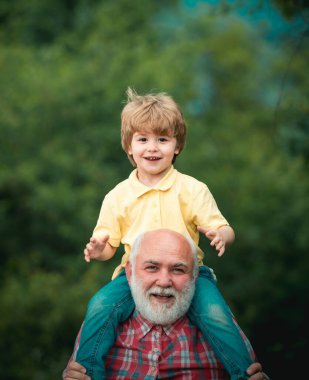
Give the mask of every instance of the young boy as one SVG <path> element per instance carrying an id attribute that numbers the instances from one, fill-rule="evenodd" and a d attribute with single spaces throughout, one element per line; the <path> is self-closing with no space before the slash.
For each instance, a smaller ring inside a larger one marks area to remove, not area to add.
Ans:
<path id="1" fill-rule="evenodd" d="M 129 159 L 136 168 L 125 181 L 121 182 L 105 196 L 97 223 L 92 236 L 84 251 L 85 259 L 88 263 L 91 259 L 106 260 L 112 258 L 121 242 L 125 246 L 125 252 L 120 263 L 113 275 L 113 280 L 99 291 L 90 301 L 82 330 L 76 361 L 87 368 L 87 374 L 94 380 L 101 380 L 105 378 L 102 364 L 115 340 L 117 325 L 130 316 L 135 307 L 123 269 L 129 257 L 132 244 L 137 236 L 142 232 L 159 228 L 168 228 L 190 237 L 198 245 L 200 232 L 205 234 L 220 256 L 224 254 L 226 247 L 234 241 L 234 231 L 220 212 L 212 195 L 206 185 L 191 177 L 180 173 L 172 167 L 176 158 L 184 148 L 186 136 L 186 126 L 181 110 L 171 97 L 163 93 L 140 96 L 129 88 L 127 92 L 128 101 L 122 112 L 121 141 Z M 197 281 L 195 296 L 189 311 L 189 318 L 202 332 L 233 379 L 247 379 L 246 370 L 252 362 L 251 358 L 238 329 L 234 324 L 232 315 L 217 287 L 211 270 L 202 263 L 203 253 L 199 247 L 199 257 L 200 273 Z"/>

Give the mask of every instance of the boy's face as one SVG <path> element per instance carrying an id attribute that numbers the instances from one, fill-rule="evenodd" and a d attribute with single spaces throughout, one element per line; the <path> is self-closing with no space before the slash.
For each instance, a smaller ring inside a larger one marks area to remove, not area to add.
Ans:
<path id="1" fill-rule="evenodd" d="M 129 147 L 128 153 L 133 156 L 138 172 L 138 177 L 141 182 L 147 185 L 153 185 L 166 175 L 171 166 L 174 155 L 179 153 L 179 150 L 176 146 L 177 142 L 175 137 L 162 135 L 157 135 L 153 133 L 143 132 L 137 132 L 133 135 L 130 149 Z"/>

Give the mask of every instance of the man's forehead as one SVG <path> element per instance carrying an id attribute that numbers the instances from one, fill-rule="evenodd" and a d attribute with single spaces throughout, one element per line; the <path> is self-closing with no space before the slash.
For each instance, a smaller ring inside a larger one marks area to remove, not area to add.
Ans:
<path id="1" fill-rule="evenodd" d="M 163 258 L 161 259 L 155 259 L 144 257 L 142 261 L 142 263 L 146 264 L 150 264 L 159 265 L 167 264 L 170 266 L 177 267 L 184 266 L 188 266 L 189 262 L 186 260 L 177 261 L 175 260 L 167 260 Z"/>
<path id="2" fill-rule="evenodd" d="M 163 262 L 169 262 L 170 264 L 175 263 L 183 262 L 184 263 L 189 263 L 193 260 L 192 255 L 188 248 L 188 247 L 180 245 L 163 245 L 159 243 L 157 244 L 142 244 L 139 251 L 138 256 L 141 261 L 151 261 L 159 263 Z"/>
<path id="3" fill-rule="evenodd" d="M 150 231 L 146 233 L 145 234 L 142 240 L 142 244 L 149 244 L 152 246 L 160 246 L 166 247 L 170 246 L 174 247 L 184 245 L 182 244 L 186 245 L 187 242 L 185 238 L 180 234 L 174 231 L 173 231 L 166 229 L 159 229 L 161 230 L 156 230 Z"/>

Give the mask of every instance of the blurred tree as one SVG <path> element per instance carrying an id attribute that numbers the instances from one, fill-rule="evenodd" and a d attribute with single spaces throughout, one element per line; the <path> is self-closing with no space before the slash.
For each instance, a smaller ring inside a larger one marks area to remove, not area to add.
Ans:
<path id="1" fill-rule="evenodd" d="M 277 67 L 278 73 L 282 73 L 281 79 L 280 94 L 279 94 L 274 117 L 274 126 L 276 137 L 283 150 L 295 157 L 302 157 L 308 167 L 309 162 L 309 108 L 307 100 L 309 96 L 309 79 L 305 67 L 309 57 L 308 52 L 309 42 L 308 35 L 303 35 L 298 39 L 296 49 L 290 49 L 290 41 L 284 44 L 283 48 L 290 52 L 290 58 L 288 62 L 279 59 L 275 64 Z"/>
<path id="2" fill-rule="evenodd" d="M 65 33 L 78 27 L 87 20 L 88 22 L 95 9 L 95 5 L 101 2 L 98 0 L 53 0 L 55 1 L 46 0 L 42 1 L 38 0 L 29 0 L 25 2 L 21 0 L 15 0 L 14 4 L 8 0 L 2 0 L 0 7 L 0 18 L 1 26 L 0 38 L 3 43 L 9 45 L 13 43 L 31 46 L 39 46 L 51 44 L 59 37 Z"/>
<path id="3" fill-rule="evenodd" d="M 272 0 L 272 2 L 275 6 L 279 8 L 283 15 L 289 19 L 290 18 L 302 16 L 300 17 L 307 17 L 308 15 L 309 5 L 309 1 L 307 0 Z"/>

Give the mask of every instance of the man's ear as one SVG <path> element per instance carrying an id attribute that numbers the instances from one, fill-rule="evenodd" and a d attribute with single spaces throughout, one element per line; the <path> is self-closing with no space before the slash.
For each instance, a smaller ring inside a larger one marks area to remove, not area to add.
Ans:
<path id="1" fill-rule="evenodd" d="M 130 262 L 128 261 L 125 266 L 125 270 L 127 279 L 129 283 L 130 285 L 131 283 L 132 271 L 132 267 Z"/>

